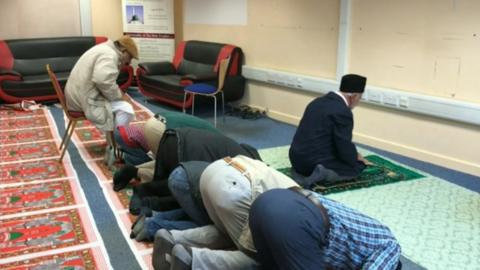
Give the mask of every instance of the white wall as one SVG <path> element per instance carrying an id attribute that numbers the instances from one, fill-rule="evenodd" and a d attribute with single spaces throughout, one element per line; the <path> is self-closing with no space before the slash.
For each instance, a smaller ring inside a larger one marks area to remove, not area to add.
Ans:
<path id="1" fill-rule="evenodd" d="M 80 15 L 79 6 L 79 0 L 18 0 L 14 1 L 10 0 L 0 0 L 0 39 L 30 38 L 67 36 L 76 36 L 81 35 Z"/>
<path id="2" fill-rule="evenodd" d="M 247 2 L 248 24 L 244 26 L 193 24 L 184 23 L 183 32 L 185 40 L 194 39 L 230 43 L 241 46 L 245 53 L 245 63 L 250 66 L 282 70 L 329 79 L 335 79 L 339 20 L 339 0 L 302 0 L 298 1 L 278 0 L 252 0 Z M 480 176 L 480 127 L 368 105 L 362 105 L 354 111 L 355 117 L 354 137 L 356 141 Z M 416 34 L 409 35 L 409 45 L 423 36 L 416 31 L 416 26 L 409 21 L 413 0 L 405 1 L 388 0 L 386 4 L 371 0 L 353 0 L 352 15 L 355 25 L 352 29 L 350 71 L 366 74 L 369 78 L 369 83 L 378 84 L 385 87 L 396 88 L 407 86 L 414 91 L 434 92 L 435 88 L 420 88 L 424 85 L 432 83 L 433 77 L 422 78 L 415 68 L 395 68 L 397 61 L 408 62 L 405 67 L 415 66 L 419 56 L 430 59 L 423 49 L 422 44 L 399 49 L 402 43 L 404 38 L 392 24 L 390 17 L 395 19 L 399 25 L 405 24 L 406 30 Z M 305 107 L 317 95 L 257 82 L 248 82 L 246 95 L 242 102 L 259 107 L 267 108 L 270 116 L 291 123 L 296 124 L 302 115 Z M 472 13 L 480 16 L 480 1 L 453 1 L 470 7 L 445 10 L 454 21 L 465 17 L 465 21 L 455 21 L 456 25 L 468 25 L 465 27 L 452 29 L 462 33 L 471 28 Z M 423 17 L 431 18 L 451 1 L 422 0 L 422 5 L 431 7 L 415 10 L 415 19 L 419 20 Z M 450 20 L 439 20 L 428 26 L 421 26 L 427 31 L 434 26 L 438 37 L 444 29 L 446 37 L 451 34 Z M 443 50 L 437 50 L 439 57 L 447 51 L 452 53 L 462 46 L 457 43 L 448 50 L 447 46 L 451 42 L 447 39 L 443 43 L 423 45 L 441 46 Z M 456 96 L 462 100 L 473 100 L 480 95 L 480 91 L 469 91 Z M 387 64 L 390 70 L 399 70 L 398 74 L 391 75 L 387 80 L 384 74 Z M 470 50 L 476 41 L 469 38 L 462 48 Z M 471 50 L 468 55 L 473 59 L 480 56 L 480 50 Z M 476 62 L 467 68 L 472 71 L 477 71 Z M 362 24 L 362 33 L 355 33 L 355 28 Z M 476 83 L 472 82 L 464 84 L 475 89 Z M 391 14 L 391 7 L 402 14 Z M 466 78 L 472 78 L 469 72 L 465 72 Z M 373 35 L 377 42 L 368 41 Z M 443 92 L 431 94 L 441 97 Z M 374 16 L 386 13 L 392 16 Z M 384 59 L 387 55 L 386 47 L 391 58 Z"/>

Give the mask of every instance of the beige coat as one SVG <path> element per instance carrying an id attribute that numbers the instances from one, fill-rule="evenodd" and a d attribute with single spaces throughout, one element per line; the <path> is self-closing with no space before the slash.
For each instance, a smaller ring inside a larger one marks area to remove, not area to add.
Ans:
<path id="1" fill-rule="evenodd" d="M 121 62 L 120 60 L 121 52 L 117 49 L 112 41 L 108 40 L 107 42 L 94 46 L 83 54 L 78 60 L 70 74 L 65 89 L 67 108 L 74 111 L 83 111 L 88 119 L 99 129 L 103 131 L 112 131 L 114 127 L 114 118 L 111 105 L 111 101 L 122 100 L 122 92 L 116 82 L 120 69 Z"/>
<path id="2" fill-rule="evenodd" d="M 252 203 L 260 194 L 271 189 L 278 188 L 283 188 L 298 187 L 299 185 L 290 178 L 265 164 L 264 162 L 240 155 L 238 155 L 232 159 L 231 165 L 225 164 L 225 161 L 219 160 L 209 165 L 202 174 L 200 180 L 200 190 L 204 205 L 213 223 L 225 233 L 229 235 L 232 240 L 239 249 L 243 251 L 256 252 L 248 222 L 248 212 Z M 242 199 L 242 194 L 239 193 L 235 198 L 229 197 L 229 193 L 241 187 L 239 183 L 247 179 L 250 183 L 250 190 L 245 189 L 241 192 L 248 192 L 247 199 Z M 221 212 L 217 212 L 215 209 L 228 209 L 232 217 L 225 217 Z M 243 173 L 243 177 L 227 172 L 233 168 Z M 220 194 L 226 199 L 212 199 L 212 194 Z M 229 224 L 223 222 L 228 219 Z"/>

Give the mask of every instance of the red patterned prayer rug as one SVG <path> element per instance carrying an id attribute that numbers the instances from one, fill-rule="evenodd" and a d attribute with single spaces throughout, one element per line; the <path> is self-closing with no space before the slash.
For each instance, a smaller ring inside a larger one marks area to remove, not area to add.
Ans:
<path id="1" fill-rule="evenodd" d="M 92 126 L 87 126 L 89 127 L 80 128 L 76 128 L 74 134 L 83 142 L 87 142 L 94 141 L 105 140 L 105 136 L 101 131 L 96 128 Z"/>
<path id="2" fill-rule="evenodd" d="M 42 127 L 46 127 L 50 126 L 47 120 L 44 116 L 38 115 L 33 116 L 35 117 L 21 118 L 12 118 L 2 119 L 0 122 L 0 130 L 4 131 L 17 130 L 28 129 Z"/>
<path id="3" fill-rule="evenodd" d="M 7 187 L 2 190 L 2 195 L 0 198 L 0 214 L 1 216 L 44 209 L 51 209 L 66 206 L 81 204 L 82 202 L 78 195 L 78 188 L 75 181 L 69 180 L 60 180 L 37 184 L 30 184 L 17 186 Z"/>
<path id="4" fill-rule="evenodd" d="M 104 141 L 98 142 L 89 143 L 85 143 L 84 147 L 87 152 L 90 159 L 93 160 L 101 159 L 103 160 L 107 143 L 104 139 Z"/>
<path id="5" fill-rule="evenodd" d="M 108 267 L 106 263 L 102 258 L 101 250 L 98 248 L 87 249 L 79 250 L 52 255 L 39 257 L 31 259 L 27 259 L 4 264 L 0 264 L 0 269 L 7 270 L 16 270 L 39 269 L 82 269 L 86 270 L 107 269 Z"/>
<path id="6" fill-rule="evenodd" d="M 54 179 L 63 178 L 67 177 L 67 169 L 64 164 L 58 163 L 58 159 L 48 159 L 50 160 L 31 161 L 19 163 L 0 164 L 0 184 L 9 184 L 14 183 L 29 182 L 37 180 Z"/>
<path id="7" fill-rule="evenodd" d="M 0 110 L 0 119 L 5 118 L 14 118 L 29 117 L 37 115 L 44 115 L 44 110 L 25 111 L 11 110 Z"/>
<path id="8" fill-rule="evenodd" d="M 93 232 L 86 230 L 86 226 L 82 222 L 88 218 L 84 208 L 74 209 L 61 211 L 51 212 L 44 214 L 24 216 L 22 217 L 2 220 L 2 225 L 0 231 L 0 259 L 27 254 L 34 252 L 70 247 L 71 246 L 80 245 L 96 241 L 96 238 Z"/>
<path id="9" fill-rule="evenodd" d="M 46 108 L 29 112 L 0 110 L 0 260 L 0 269 L 106 269 L 111 268 L 108 262 L 108 257 L 85 202 L 78 180 L 67 153 L 62 163 L 58 162 L 60 138 L 54 120 Z"/>
<path id="10" fill-rule="evenodd" d="M 59 151 L 57 146 L 54 141 L 48 141 L 50 142 L 34 143 L 20 144 L 3 146 L 0 150 L 0 164 L 8 163 L 14 161 L 19 162 L 17 161 L 37 160 L 59 156 Z"/>
<path id="11" fill-rule="evenodd" d="M 36 129 L 29 129 L 20 131 L 16 130 L 8 131 L 4 132 L 0 131 L 0 145 L 17 144 L 22 143 L 26 143 L 47 141 L 53 140 L 53 138 L 49 128 L 38 128 Z"/>

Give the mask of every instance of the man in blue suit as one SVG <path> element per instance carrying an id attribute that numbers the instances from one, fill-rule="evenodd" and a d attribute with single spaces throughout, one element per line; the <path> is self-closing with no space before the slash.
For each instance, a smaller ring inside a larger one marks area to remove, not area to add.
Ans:
<path id="1" fill-rule="evenodd" d="M 329 185 L 337 183 L 351 179 L 360 174 L 369 162 L 364 159 L 357 151 L 352 139 L 353 119 L 352 109 L 357 106 L 364 91 L 367 79 L 361 75 L 349 74 L 342 77 L 339 91 L 331 92 L 312 101 L 307 107 L 298 127 L 289 152 L 289 157 L 293 167 L 294 179 L 307 189 L 316 183 Z"/>

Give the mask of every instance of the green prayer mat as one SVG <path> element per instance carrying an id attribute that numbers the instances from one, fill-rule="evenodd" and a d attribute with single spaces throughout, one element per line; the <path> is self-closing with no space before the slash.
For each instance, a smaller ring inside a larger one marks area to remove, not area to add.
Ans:
<path id="1" fill-rule="evenodd" d="M 386 184 L 401 181 L 417 179 L 424 177 L 422 174 L 416 172 L 387 160 L 377 155 L 369 155 L 364 157 L 375 165 L 373 166 L 369 166 L 357 177 L 351 180 L 337 184 L 325 185 L 316 184 L 311 190 L 324 194 L 334 193 L 349 190 Z M 291 167 L 277 168 L 277 170 L 292 178 Z"/>

